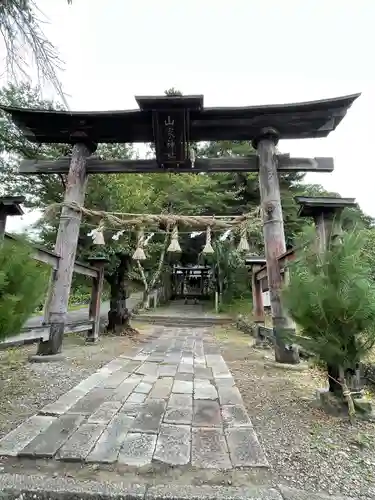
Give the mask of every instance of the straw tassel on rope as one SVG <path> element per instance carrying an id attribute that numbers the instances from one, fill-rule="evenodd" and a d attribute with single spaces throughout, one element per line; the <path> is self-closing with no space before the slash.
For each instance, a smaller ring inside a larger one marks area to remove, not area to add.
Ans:
<path id="1" fill-rule="evenodd" d="M 239 244 L 237 248 L 238 251 L 241 252 L 247 252 L 251 249 L 250 248 L 247 238 L 247 230 L 246 226 L 242 226 L 241 229 L 241 236 Z"/>
<path id="2" fill-rule="evenodd" d="M 171 253 L 177 253 L 181 252 L 181 248 L 178 239 L 178 227 L 179 226 L 175 225 L 172 230 L 171 237 L 171 241 L 167 251 Z"/>
<path id="3" fill-rule="evenodd" d="M 206 233 L 206 242 L 204 247 L 202 251 L 203 254 L 213 254 L 214 252 L 214 250 L 211 244 L 211 227 L 209 226 L 207 226 Z"/>
<path id="4" fill-rule="evenodd" d="M 132 256 L 133 260 L 139 261 L 147 259 L 143 248 L 144 244 L 144 240 L 145 238 L 143 229 L 138 230 L 137 241 L 137 247 L 135 251 Z"/>

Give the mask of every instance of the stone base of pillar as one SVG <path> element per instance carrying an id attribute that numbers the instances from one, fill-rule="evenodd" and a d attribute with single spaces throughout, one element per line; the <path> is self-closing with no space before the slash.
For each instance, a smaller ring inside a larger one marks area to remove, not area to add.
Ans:
<path id="1" fill-rule="evenodd" d="M 56 355 L 61 353 L 65 324 L 61 322 L 57 323 L 51 323 L 50 328 L 49 339 L 45 341 L 41 340 L 38 345 L 37 356 L 51 356 Z"/>
<path id="2" fill-rule="evenodd" d="M 292 364 L 300 364 L 300 359 L 298 350 L 295 346 L 291 346 L 279 345 L 275 344 L 275 361 L 279 363 Z"/>
<path id="3" fill-rule="evenodd" d="M 89 332 L 85 339 L 85 343 L 88 344 L 92 345 L 93 344 L 97 344 L 99 341 L 99 339 L 100 338 L 91 336 L 91 332 Z"/>
<path id="4" fill-rule="evenodd" d="M 294 328 L 289 327 L 281 325 L 273 328 L 275 343 L 274 342 L 275 356 L 275 361 L 279 363 L 294 364 L 300 363 L 299 350 L 298 346 L 292 343 L 296 334 Z M 278 321 L 274 319 L 274 323 Z"/>
<path id="5" fill-rule="evenodd" d="M 255 340 L 255 345 L 258 347 L 264 347 L 269 344 L 269 343 L 265 337 L 261 332 L 261 328 L 263 327 L 264 329 L 264 322 L 262 321 L 254 321 L 253 329 Z"/>
<path id="6" fill-rule="evenodd" d="M 60 353 L 61 354 L 49 355 L 32 355 L 28 357 L 29 362 L 38 363 L 54 362 L 58 362 L 64 360 L 65 356 L 64 355 Z"/>

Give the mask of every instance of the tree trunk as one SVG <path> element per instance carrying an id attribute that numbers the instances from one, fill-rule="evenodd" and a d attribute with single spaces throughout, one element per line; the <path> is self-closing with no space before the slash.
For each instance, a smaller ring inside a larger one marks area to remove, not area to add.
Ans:
<path id="1" fill-rule="evenodd" d="M 361 379 L 360 372 L 358 364 L 354 369 L 348 369 L 344 372 L 344 376 L 347 382 L 353 397 L 361 397 L 363 392 L 363 385 Z M 340 371 L 338 366 L 327 365 L 327 369 L 329 384 L 329 391 L 341 397 L 342 391 L 342 387 L 339 382 L 340 378 Z"/>
<path id="2" fill-rule="evenodd" d="M 138 333 L 137 330 L 133 329 L 130 324 L 130 313 L 126 305 L 127 293 L 125 278 L 130 266 L 130 256 L 126 255 L 120 255 L 120 262 L 115 274 L 106 280 L 110 283 L 110 309 L 108 313 L 108 321 L 107 332 L 116 335 L 125 335 L 133 333 Z"/>
<path id="3" fill-rule="evenodd" d="M 339 372 L 339 367 L 331 365 L 327 365 L 327 369 L 329 385 L 329 391 L 335 394 L 337 394 L 341 396 L 342 392 L 342 388 L 340 383 L 339 382 L 340 375 Z"/>
<path id="4" fill-rule="evenodd" d="M 138 261 L 138 266 L 145 288 L 143 296 L 143 306 L 144 308 L 148 307 L 150 295 L 163 270 L 164 263 L 166 251 L 168 246 L 169 238 L 169 225 L 166 229 L 166 232 L 161 253 L 158 262 L 158 266 L 151 279 L 149 283 L 147 282 L 142 265 Z"/>

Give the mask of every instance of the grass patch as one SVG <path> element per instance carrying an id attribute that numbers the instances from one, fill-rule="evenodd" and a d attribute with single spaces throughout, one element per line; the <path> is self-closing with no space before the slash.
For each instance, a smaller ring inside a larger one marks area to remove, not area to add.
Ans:
<path id="1" fill-rule="evenodd" d="M 11 371 L 17 371 L 21 366 L 25 364 L 25 356 L 22 348 L 18 347 L 13 347 L 15 348 L 10 348 L 5 350 L 1 353 L 0 364 L 0 378 L 1 378 Z"/>
<path id="2" fill-rule="evenodd" d="M 250 318 L 252 315 L 252 311 L 253 307 L 252 304 L 252 300 L 250 296 L 244 296 L 230 303 L 224 303 L 220 304 L 219 312 L 235 316 L 240 314 L 245 317 Z"/>
<path id="3" fill-rule="evenodd" d="M 83 309 L 88 307 L 90 305 L 88 304 L 74 304 L 68 306 L 68 311 L 74 311 Z M 39 310 L 41 311 L 34 312 L 31 317 L 39 317 L 44 315 L 44 310 Z"/>
<path id="4" fill-rule="evenodd" d="M 249 345 L 249 336 L 240 331 L 236 328 L 230 325 L 221 325 L 214 328 L 214 334 L 217 340 L 224 343 L 230 342 L 238 344 L 244 344 Z"/>
<path id="5" fill-rule="evenodd" d="M 85 345 L 85 342 L 86 336 L 85 332 L 80 333 L 76 332 L 70 332 L 64 334 L 64 339 L 63 341 L 65 345 L 74 346 L 80 346 Z"/>

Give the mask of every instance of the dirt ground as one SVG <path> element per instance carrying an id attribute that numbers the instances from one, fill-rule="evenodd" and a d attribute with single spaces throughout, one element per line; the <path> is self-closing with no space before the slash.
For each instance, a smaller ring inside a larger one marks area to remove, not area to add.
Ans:
<path id="1" fill-rule="evenodd" d="M 316 389 L 327 386 L 324 374 L 317 367 L 312 367 L 302 372 L 282 369 L 269 366 L 266 358 L 273 361 L 273 351 L 254 349 L 252 339 L 232 328 L 221 328 L 216 330 L 216 335 L 222 347 L 222 353 L 235 379 L 244 400 L 245 405 L 273 470 L 273 481 L 293 487 L 314 491 L 324 491 L 334 495 L 340 493 L 352 496 L 375 497 L 375 423 L 359 421 L 352 427 L 347 420 L 328 416 L 316 404 Z"/>

